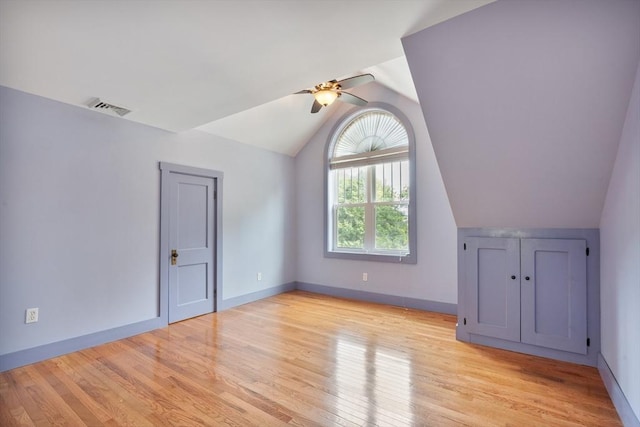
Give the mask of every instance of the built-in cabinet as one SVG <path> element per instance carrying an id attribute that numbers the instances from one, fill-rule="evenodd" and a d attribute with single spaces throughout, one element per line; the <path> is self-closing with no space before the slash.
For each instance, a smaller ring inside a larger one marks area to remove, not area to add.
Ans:
<path id="1" fill-rule="evenodd" d="M 517 351 L 591 364 L 593 356 L 590 352 L 590 318 L 589 293 L 594 294 L 593 285 L 590 290 L 588 273 L 589 243 L 587 238 L 561 238 L 537 237 L 534 232 L 528 233 L 513 232 L 495 236 L 459 235 L 459 265 L 458 338 L 464 341 L 476 342 Z"/>

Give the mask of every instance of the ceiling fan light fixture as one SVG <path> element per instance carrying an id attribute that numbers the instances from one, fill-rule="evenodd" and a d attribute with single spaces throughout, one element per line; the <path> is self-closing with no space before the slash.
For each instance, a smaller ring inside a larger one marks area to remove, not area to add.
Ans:
<path id="1" fill-rule="evenodd" d="M 334 102 L 337 98 L 339 94 L 335 91 L 328 89 L 322 89 L 317 91 L 313 94 L 317 102 L 326 107 Z"/>
<path id="2" fill-rule="evenodd" d="M 305 89 L 294 93 L 297 94 L 310 94 L 314 96 L 314 103 L 312 104 L 311 113 L 318 113 L 324 107 L 331 105 L 339 97 L 341 101 L 360 106 L 366 105 L 367 101 L 359 97 L 348 92 L 342 90 L 347 89 L 376 80 L 372 74 L 364 74 L 355 76 L 340 80 L 332 80 L 315 85 L 313 89 Z"/>

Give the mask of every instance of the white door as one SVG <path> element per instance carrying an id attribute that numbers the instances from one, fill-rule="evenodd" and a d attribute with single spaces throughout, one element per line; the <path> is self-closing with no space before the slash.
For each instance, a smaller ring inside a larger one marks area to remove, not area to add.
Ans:
<path id="1" fill-rule="evenodd" d="M 197 176 L 173 172 L 169 174 L 168 239 L 168 253 L 162 255 L 168 257 L 168 321 L 171 323 L 215 311 L 215 255 L 216 242 L 215 211 L 216 179 L 211 177 Z"/>

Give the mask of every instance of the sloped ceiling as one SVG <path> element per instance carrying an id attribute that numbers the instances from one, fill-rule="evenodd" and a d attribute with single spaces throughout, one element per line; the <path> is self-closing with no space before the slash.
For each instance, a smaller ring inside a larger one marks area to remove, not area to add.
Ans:
<path id="1" fill-rule="evenodd" d="M 344 77 L 403 56 L 401 37 L 490 2 L 486 0 L 378 0 L 366 1 L 310 0 L 303 1 L 275 0 L 155 1 L 0 0 L 0 85 L 83 107 L 94 97 L 134 110 L 125 119 L 173 131 L 187 130 L 248 110 L 247 116 L 206 128 L 269 149 L 290 154 L 297 152 L 301 140 L 322 118 L 310 118 L 308 100 L 284 100 L 279 104 L 274 102 L 292 93 L 330 79 Z M 262 136 L 274 133 L 293 119 L 300 123 L 290 136 L 263 140 Z"/>
<path id="2" fill-rule="evenodd" d="M 198 127 L 198 129 L 203 131 L 247 144 L 293 156 L 299 151 L 329 118 L 340 109 L 334 107 L 321 109 L 317 114 L 309 114 L 314 99 L 309 95 L 289 95 L 274 101 L 237 113 Z M 361 73 L 370 73 L 376 76 L 376 83 L 381 84 L 417 103 L 417 97 L 405 56 L 387 62 L 363 69 Z M 360 86 L 349 90 L 349 92 L 367 99 L 364 87 Z"/>
<path id="3" fill-rule="evenodd" d="M 597 228 L 609 181 L 640 55 L 640 1 L 621 1 L 558 0 L 551 2 L 527 1 L 499 1 L 403 38 L 405 52 L 458 227 L 554 227 Z"/>

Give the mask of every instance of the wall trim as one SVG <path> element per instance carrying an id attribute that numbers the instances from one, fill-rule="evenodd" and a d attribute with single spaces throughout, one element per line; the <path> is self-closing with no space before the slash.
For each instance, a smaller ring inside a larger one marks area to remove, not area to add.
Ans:
<path id="1" fill-rule="evenodd" d="M 168 326 L 167 317 L 156 317 L 156 318 L 72 338 L 18 351 L 11 353 L 0 355 L 0 372 L 39 362 L 59 356 L 110 342 L 126 338 Z M 217 306 L 217 312 L 286 292 L 296 290 L 296 282 L 291 282 L 281 285 L 226 300 L 218 301 Z"/>
<path id="2" fill-rule="evenodd" d="M 11 353 L 0 355 L 0 372 L 16 368 L 73 352 L 81 350 L 168 326 L 167 317 L 158 317 L 152 319 L 72 338 Z M 217 300 L 217 311 L 221 311 L 297 289 L 310 292 L 383 304 L 435 312 L 455 315 L 457 311 L 457 305 L 448 303 L 348 289 L 294 281 L 225 300 Z"/>
<path id="3" fill-rule="evenodd" d="M 218 311 L 226 310 L 235 307 L 252 302 L 283 293 L 292 291 L 296 289 L 296 282 L 291 282 L 284 284 L 247 294 L 228 299 L 222 300 L 218 303 Z"/>
<path id="4" fill-rule="evenodd" d="M 296 282 L 296 289 L 300 290 L 343 298 L 347 298 L 408 308 L 447 314 L 456 315 L 457 311 L 457 304 L 426 300 L 364 291 L 302 282 Z"/>
<path id="5" fill-rule="evenodd" d="M 625 396 L 608 364 L 601 353 L 599 353 L 597 367 L 604 384 L 622 422 L 625 427 L 640 427 L 640 421 L 636 416 L 631 406 Z"/>
<path id="6" fill-rule="evenodd" d="M 167 326 L 167 323 L 163 321 L 160 317 L 155 318 L 110 329 L 76 337 L 2 355 L 0 355 L 0 372 L 6 371 L 12 369 L 84 349 L 95 346 L 136 335 Z"/>

